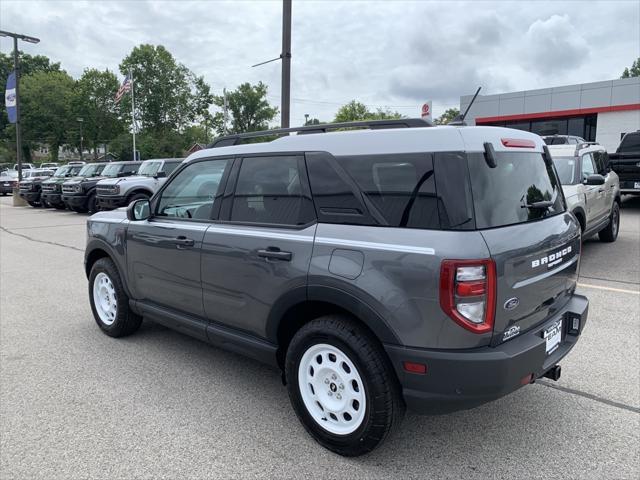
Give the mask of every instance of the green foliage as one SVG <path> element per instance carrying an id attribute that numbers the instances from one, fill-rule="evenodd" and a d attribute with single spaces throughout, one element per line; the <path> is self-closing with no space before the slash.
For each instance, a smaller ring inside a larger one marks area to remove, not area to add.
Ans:
<path id="1" fill-rule="evenodd" d="M 131 53 L 120 63 L 120 72 L 125 76 L 131 69 L 134 79 L 134 90 L 137 121 L 143 130 L 148 129 L 161 132 L 181 130 L 193 122 L 202 120 L 206 115 L 213 99 L 209 87 L 202 77 L 197 77 L 185 66 L 177 62 L 166 47 L 144 44 L 134 48 Z M 131 110 L 131 95 L 126 94 L 119 104 L 122 116 L 128 115 Z"/>
<path id="2" fill-rule="evenodd" d="M 633 62 L 631 67 L 629 68 L 625 68 L 621 77 L 622 78 L 640 77 L 640 56 L 638 59 Z"/>
<path id="3" fill-rule="evenodd" d="M 258 131 L 268 129 L 269 125 L 278 112 L 277 108 L 270 105 L 266 98 L 268 87 L 260 81 L 256 86 L 249 83 L 244 83 L 239 86 L 233 91 L 227 92 L 227 101 L 231 119 L 231 127 L 228 133 L 238 133 Z M 222 128 L 222 114 L 218 113 L 214 118 L 214 125 L 220 135 L 223 133 Z M 224 108 L 224 96 L 215 96 L 213 101 L 216 106 Z"/>
<path id="4" fill-rule="evenodd" d="M 94 154 L 97 158 L 97 153 L 95 149 L 125 131 L 125 125 L 120 117 L 114 98 L 120 84 L 114 73 L 108 70 L 102 71 L 95 69 L 86 69 L 76 84 L 75 93 L 73 101 L 73 114 L 71 120 L 72 128 L 68 141 L 76 146 L 80 146 L 80 135 L 78 118 L 83 118 L 82 131 L 84 139 L 84 146 L 94 150 Z"/>
<path id="5" fill-rule="evenodd" d="M 435 119 L 433 123 L 436 125 L 445 125 L 452 121 L 456 116 L 460 114 L 459 109 L 455 108 L 449 108 L 439 117 Z"/>
<path id="6" fill-rule="evenodd" d="M 24 141 L 28 146 L 42 141 L 50 146 L 52 160 L 57 160 L 58 147 L 67 141 L 70 123 L 73 119 L 72 105 L 74 94 L 74 81 L 67 73 L 60 71 L 41 71 L 24 77 L 21 83 L 21 122 Z"/>
<path id="7" fill-rule="evenodd" d="M 367 106 L 355 100 L 353 100 L 347 104 L 340 107 L 334 119 L 335 123 L 359 121 L 372 120 L 399 119 L 404 117 L 398 112 L 394 112 L 388 109 L 381 109 L 379 108 L 375 111 L 370 111 Z"/>

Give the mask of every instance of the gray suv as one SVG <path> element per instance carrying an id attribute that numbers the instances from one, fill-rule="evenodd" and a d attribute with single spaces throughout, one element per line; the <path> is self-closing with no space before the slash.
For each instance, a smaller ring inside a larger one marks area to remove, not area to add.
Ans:
<path id="1" fill-rule="evenodd" d="M 575 293 L 580 256 L 580 225 L 568 210 L 548 149 L 538 135 L 506 128 L 454 126 L 433 127 L 417 119 L 313 126 L 225 137 L 187 158 L 151 200 L 133 201 L 125 211 L 100 212 L 89 218 L 85 264 L 92 310 L 98 326 L 109 336 L 120 337 L 135 332 L 145 317 L 217 346 L 238 352 L 281 368 L 293 408 L 308 432 L 323 446 L 344 456 L 357 456 L 375 449 L 401 421 L 405 408 L 432 414 L 471 408 L 509 394 L 543 376 L 558 380 L 561 361 L 578 341 L 587 321 L 588 299 Z M 298 131 L 265 143 L 244 143 L 250 137 L 288 133 Z"/>

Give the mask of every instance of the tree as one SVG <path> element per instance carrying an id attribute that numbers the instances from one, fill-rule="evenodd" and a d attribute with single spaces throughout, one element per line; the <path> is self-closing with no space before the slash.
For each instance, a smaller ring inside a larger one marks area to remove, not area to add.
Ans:
<path id="1" fill-rule="evenodd" d="M 621 77 L 622 78 L 640 77 L 640 56 L 638 59 L 633 62 L 631 68 L 625 68 Z"/>
<path id="2" fill-rule="evenodd" d="M 206 115 L 213 99 L 209 87 L 202 77 L 197 77 L 186 67 L 176 61 L 169 51 L 162 46 L 144 44 L 134 48 L 131 53 L 120 63 L 120 70 L 123 75 L 133 71 L 136 113 L 136 120 L 142 128 L 162 132 L 181 130 L 193 122 L 202 120 Z M 131 112 L 131 95 L 125 95 L 119 104 L 123 116 Z"/>
<path id="3" fill-rule="evenodd" d="M 41 71 L 27 76 L 23 79 L 21 87 L 21 99 L 23 108 L 21 112 L 21 123 L 25 143 L 32 145 L 39 143 L 47 143 L 50 148 L 52 160 L 57 160 L 59 146 L 66 142 L 72 117 L 72 106 L 74 94 L 74 81 L 67 73 L 60 71 Z"/>
<path id="4" fill-rule="evenodd" d="M 449 108 L 439 117 L 435 119 L 433 123 L 436 125 L 445 125 L 452 121 L 456 116 L 460 114 L 459 109 L 455 108 Z"/>
<path id="5" fill-rule="evenodd" d="M 270 121 L 272 121 L 278 112 L 277 108 L 270 105 L 266 98 L 268 87 L 260 81 L 256 86 L 249 83 L 244 83 L 240 85 L 234 90 L 227 93 L 227 103 L 232 119 L 230 133 L 238 133 L 258 131 L 267 129 Z M 224 108 L 224 96 L 214 96 L 214 104 L 219 107 Z M 221 114 L 217 114 L 214 120 L 219 133 L 222 135 Z"/>
<path id="6" fill-rule="evenodd" d="M 114 98 L 119 86 L 118 80 L 114 73 L 108 70 L 102 71 L 95 69 L 86 69 L 76 84 L 71 124 L 79 118 L 83 118 L 83 128 L 84 146 L 94 150 L 94 158 L 97 159 L 97 148 L 102 144 L 110 141 L 125 130 L 124 122 L 119 116 L 119 112 Z M 69 140 L 79 146 L 79 131 L 74 131 Z"/>
<path id="7" fill-rule="evenodd" d="M 391 110 L 378 108 L 375 112 L 370 111 L 367 106 L 355 100 L 353 100 L 347 104 L 340 107 L 334 119 L 335 123 L 359 121 L 372 120 L 397 119 L 403 118 L 401 114 L 397 112 L 392 112 Z"/>
<path id="8" fill-rule="evenodd" d="M 40 55 L 28 55 L 19 50 L 20 76 L 22 79 L 36 72 L 45 72 L 60 71 L 60 62 L 52 63 L 48 57 Z M 15 129 L 12 127 L 7 128 L 9 124 L 5 108 L 5 96 L 0 94 L 0 149 L 7 152 L 6 156 L 13 161 L 15 156 Z M 8 76 L 14 69 L 14 61 L 12 53 L 7 54 L 0 52 L 0 84 L 4 90 Z M 29 154 L 28 148 L 25 148 L 25 154 Z M 22 109 L 24 113 L 24 104 Z"/>

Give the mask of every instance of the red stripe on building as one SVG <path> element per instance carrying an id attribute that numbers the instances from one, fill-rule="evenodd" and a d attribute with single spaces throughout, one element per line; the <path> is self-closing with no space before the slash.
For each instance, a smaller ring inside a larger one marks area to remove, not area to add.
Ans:
<path id="1" fill-rule="evenodd" d="M 546 112 L 542 112 L 523 114 L 507 115 L 488 117 L 479 117 L 475 119 L 476 125 L 486 123 L 490 123 L 503 121 L 526 120 L 546 118 L 564 117 L 577 116 L 605 112 L 640 110 L 640 103 L 638 104 L 632 104 L 611 106 L 576 109 Z"/>

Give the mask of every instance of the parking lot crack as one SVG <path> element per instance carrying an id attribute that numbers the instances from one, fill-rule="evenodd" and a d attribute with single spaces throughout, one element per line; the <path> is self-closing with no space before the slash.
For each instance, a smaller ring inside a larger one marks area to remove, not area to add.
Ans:
<path id="1" fill-rule="evenodd" d="M 21 237 L 28 240 L 38 243 L 40 243 L 57 246 L 81 252 L 84 252 L 84 249 L 76 247 L 55 242 L 37 239 L 24 234 L 18 233 L 4 227 L 0 226 L 0 228 L 2 231 L 15 236 Z"/>
<path id="2" fill-rule="evenodd" d="M 548 382 L 546 381 L 538 380 L 534 383 L 537 385 L 541 385 L 567 393 L 580 396 L 606 405 L 636 413 L 640 413 L 640 408 L 618 402 L 579 390 L 560 386 Z"/>

